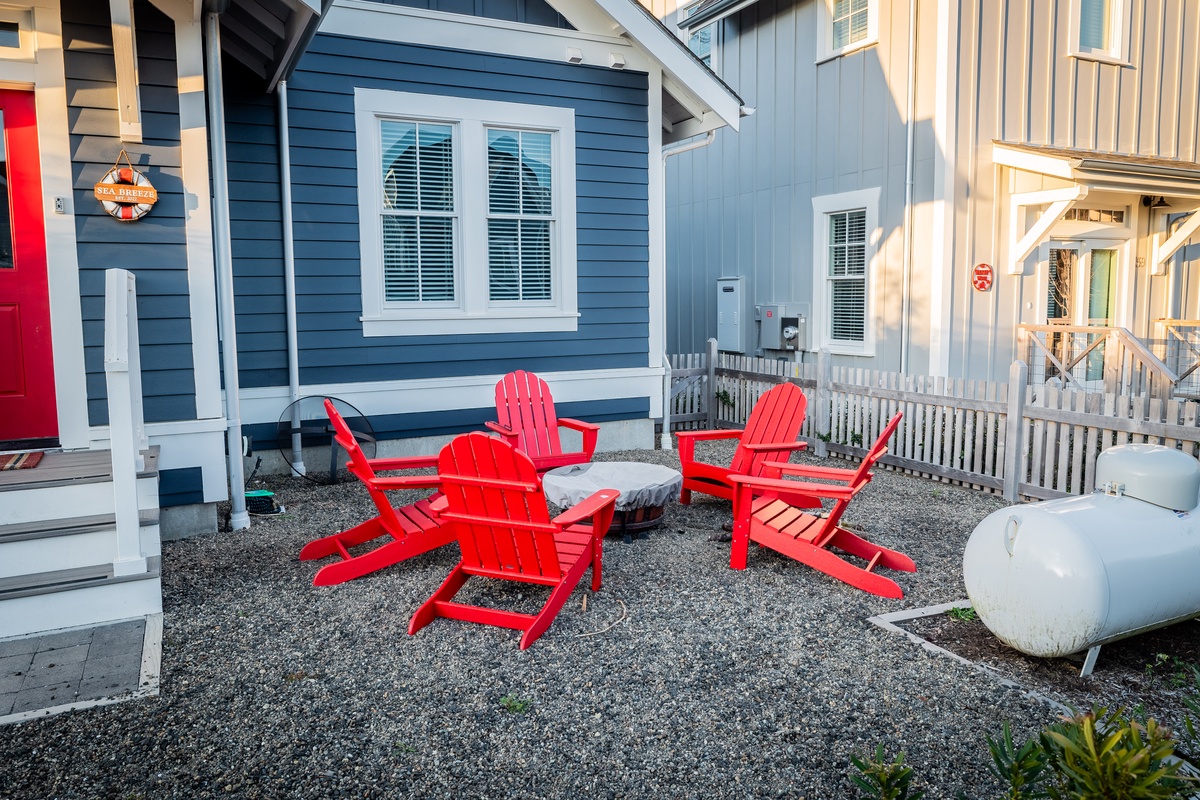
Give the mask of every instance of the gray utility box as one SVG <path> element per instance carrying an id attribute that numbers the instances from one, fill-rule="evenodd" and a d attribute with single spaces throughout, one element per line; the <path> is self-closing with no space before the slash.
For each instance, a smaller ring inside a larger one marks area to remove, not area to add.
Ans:
<path id="1" fill-rule="evenodd" d="M 747 334 L 746 330 L 748 323 L 745 304 L 744 277 L 717 278 L 717 346 L 720 351 L 747 353 Z"/>
<path id="2" fill-rule="evenodd" d="M 807 307 L 801 304 L 781 304 L 777 303 L 756 305 L 755 317 L 758 327 L 758 350 L 765 356 L 772 357 L 807 349 Z"/>

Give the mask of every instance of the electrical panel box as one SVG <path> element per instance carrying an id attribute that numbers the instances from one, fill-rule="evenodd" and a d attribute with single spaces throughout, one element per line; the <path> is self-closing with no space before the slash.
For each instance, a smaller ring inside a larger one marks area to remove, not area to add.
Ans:
<path id="1" fill-rule="evenodd" d="M 745 353 L 747 338 L 746 328 L 748 323 L 744 306 L 744 277 L 739 277 L 717 279 L 717 348 L 721 351 Z"/>
<path id="2" fill-rule="evenodd" d="M 756 305 L 756 321 L 758 325 L 758 354 L 769 357 L 776 357 L 805 350 L 808 346 L 807 331 L 807 307 L 799 304 L 781 304 L 777 303 Z"/>

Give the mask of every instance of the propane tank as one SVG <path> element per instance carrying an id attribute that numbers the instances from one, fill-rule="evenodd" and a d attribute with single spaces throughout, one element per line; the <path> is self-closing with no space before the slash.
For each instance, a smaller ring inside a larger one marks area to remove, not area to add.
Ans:
<path id="1" fill-rule="evenodd" d="M 1097 491 L 1089 495 L 1015 506 L 992 513 L 975 527 L 964 552 L 963 572 L 967 593 L 981 620 L 998 639 L 1017 650 L 1037 657 L 1056 657 L 1075 653 L 1132 635 L 1200 615 L 1200 479 L 1200 461 L 1176 450 L 1155 445 L 1122 445 L 1107 449 L 1097 458 Z"/>

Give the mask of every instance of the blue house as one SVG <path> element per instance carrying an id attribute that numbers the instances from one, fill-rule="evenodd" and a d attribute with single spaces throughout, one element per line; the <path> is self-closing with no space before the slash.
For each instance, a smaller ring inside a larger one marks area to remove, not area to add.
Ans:
<path id="1" fill-rule="evenodd" d="M 741 100 L 635 0 L 419 0 L 409 3 L 346 0 L 34 0 L 28 10 L 0 11 L 0 81 L 27 89 L 1 91 L 12 246 L 0 265 L 0 310 L 7 360 L 0 361 L 0 450 L 42 449 L 61 472 L 73 456 L 103 463 L 115 409 L 106 384 L 105 274 L 116 267 L 135 275 L 146 458 L 139 480 L 140 553 L 108 559 L 103 531 L 89 529 L 95 548 L 72 547 L 72 530 L 88 528 L 47 495 L 23 499 L 19 487 L 3 494 L 21 529 L 0 527 L 0 549 L 15 538 L 39 558 L 9 558 L 0 573 L 0 603 L 34 597 L 42 610 L 66 572 L 96 588 L 142 582 L 152 589 L 135 600 L 73 602 L 41 621 L 0 623 L 0 636 L 141 613 L 156 602 L 158 538 L 216 529 L 215 504 L 241 492 L 243 435 L 274 445 L 276 421 L 296 397 L 333 394 L 370 417 L 381 453 L 430 452 L 453 433 L 477 428 L 492 415 L 494 385 L 502 374 L 522 367 L 549 380 L 561 413 L 602 423 L 601 449 L 650 446 L 661 395 L 665 327 L 664 160 L 674 143 L 739 121 Z M 70 510 L 100 525 L 114 503 L 92 508 L 69 500 Z"/>

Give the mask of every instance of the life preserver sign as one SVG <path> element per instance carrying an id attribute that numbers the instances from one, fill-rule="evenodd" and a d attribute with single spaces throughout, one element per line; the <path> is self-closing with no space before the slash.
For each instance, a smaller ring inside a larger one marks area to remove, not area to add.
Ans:
<path id="1" fill-rule="evenodd" d="M 982 263 L 975 266 L 972 272 L 972 284 L 977 291 L 987 291 L 991 288 L 994 278 L 994 273 L 993 268 L 988 264 Z"/>
<path id="2" fill-rule="evenodd" d="M 133 168 L 126 153 L 122 150 L 117 162 L 94 187 L 94 195 L 102 204 L 106 212 L 118 220 L 125 222 L 137 221 L 148 213 L 157 200 L 157 192 L 143 173 Z M 126 163 L 125 167 L 120 165 L 122 156 Z"/>

